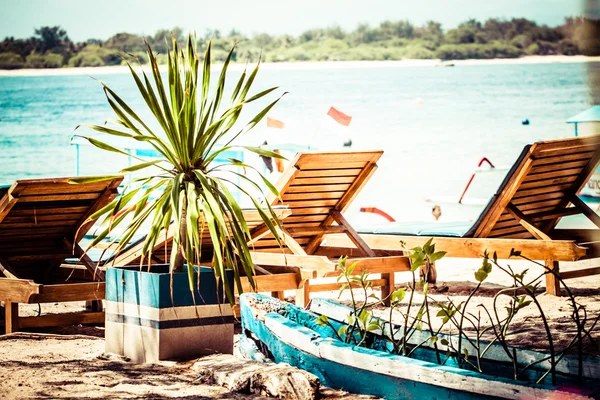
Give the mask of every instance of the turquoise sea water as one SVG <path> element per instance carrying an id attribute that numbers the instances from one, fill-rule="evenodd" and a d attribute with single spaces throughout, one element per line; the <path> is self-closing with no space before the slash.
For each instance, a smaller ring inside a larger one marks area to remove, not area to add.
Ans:
<path id="1" fill-rule="evenodd" d="M 573 136 L 572 126 L 565 124 L 567 118 L 589 107 L 588 88 L 585 64 L 478 65 L 447 68 L 386 66 L 382 65 L 324 67 L 289 66 L 285 68 L 264 68 L 255 85 L 256 90 L 276 85 L 288 93 L 269 115 L 285 122 L 287 129 L 281 132 L 281 141 L 308 142 L 314 147 L 338 147 L 346 137 L 352 138 L 354 149 L 384 149 L 385 153 L 372 180 L 355 202 L 355 207 L 370 205 L 382 208 L 400 219 L 421 219 L 429 216 L 431 204 L 424 201 L 425 197 L 458 196 L 479 159 L 485 155 L 498 165 L 509 165 L 514 161 L 523 145 L 534 141 Z M 0 184 L 10 184 L 14 179 L 73 175 L 75 171 L 75 150 L 68 142 L 75 128 L 80 123 L 102 123 L 112 115 L 99 84 L 88 76 L 46 76 L 42 77 L 0 77 Z M 125 162 L 100 151 L 86 149 L 82 154 L 82 174 L 114 173 Z M 144 107 L 128 74 L 96 75 L 137 107 Z M 477 179 L 471 196 L 482 198 L 491 195 L 504 173 L 496 172 Z M 354 117 L 349 129 L 333 126 L 325 115 L 331 105 Z M 476 215 L 478 207 L 443 205 L 444 218 L 455 219 Z M 261 127 L 247 141 L 259 145 L 264 135 L 274 135 Z M 530 126 L 520 125 L 524 118 L 530 119 Z M 232 82 L 240 72 L 233 72 Z"/>

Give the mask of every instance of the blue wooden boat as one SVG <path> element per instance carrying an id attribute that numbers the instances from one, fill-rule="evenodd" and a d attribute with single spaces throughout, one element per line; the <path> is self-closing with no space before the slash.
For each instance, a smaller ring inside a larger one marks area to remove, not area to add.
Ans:
<path id="1" fill-rule="evenodd" d="M 586 361 L 585 371 L 586 382 L 583 387 L 574 385 L 574 377 L 570 375 L 573 360 L 566 360 L 557 367 L 558 376 L 557 385 L 533 384 L 527 381 L 516 381 L 502 376 L 488 375 L 448 365 L 440 365 L 426 360 L 426 356 L 417 354 L 417 358 L 410 358 L 383 351 L 353 346 L 339 341 L 331 328 L 317 325 L 315 320 L 320 314 L 313 311 L 307 311 L 295 306 L 267 296 L 247 293 L 241 296 L 240 301 L 243 333 L 240 343 L 241 352 L 247 357 L 262 361 L 269 359 L 278 362 L 285 362 L 315 374 L 324 385 L 354 393 L 377 395 L 387 399 L 485 399 L 498 398 L 521 399 L 581 399 L 600 398 L 598 364 Z M 314 299 L 310 310 L 320 310 L 331 316 L 342 311 L 336 303 L 322 299 Z M 522 358 L 525 360 L 535 352 L 526 351 Z M 500 359 L 494 372 L 502 370 Z M 533 371 L 532 379 L 540 375 L 541 371 Z"/>

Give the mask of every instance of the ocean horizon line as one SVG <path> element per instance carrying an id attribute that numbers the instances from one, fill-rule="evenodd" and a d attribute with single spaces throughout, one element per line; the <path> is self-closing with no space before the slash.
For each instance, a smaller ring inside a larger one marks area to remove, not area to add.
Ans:
<path id="1" fill-rule="evenodd" d="M 413 67 L 439 67 L 485 65 L 545 64 L 560 63 L 589 63 L 600 62 L 600 56 L 592 56 L 576 55 L 572 56 L 560 55 L 548 55 L 544 56 L 529 56 L 514 58 L 476 59 L 456 60 L 426 59 L 386 60 L 324 61 L 265 62 L 261 62 L 261 68 L 265 70 L 304 69 L 326 69 L 368 67 L 374 68 Z M 125 65 L 117 66 L 79 67 L 24 69 L 0 70 L 0 77 L 56 76 L 83 75 L 101 75 L 124 74 L 129 73 L 129 68 Z M 239 62 L 230 64 L 230 70 L 241 71 L 248 65 L 254 65 L 254 63 L 247 63 Z M 133 67 L 138 70 L 150 70 L 149 65 Z M 213 63 L 213 69 L 220 69 L 223 63 Z M 160 69 L 166 71 L 166 65 L 159 65 Z"/>

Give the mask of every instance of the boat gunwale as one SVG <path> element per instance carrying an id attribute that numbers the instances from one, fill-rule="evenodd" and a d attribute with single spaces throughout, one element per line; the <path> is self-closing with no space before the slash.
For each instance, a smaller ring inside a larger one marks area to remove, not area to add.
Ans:
<path id="1" fill-rule="evenodd" d="M 566 391 L 562 387 L 539 384 L 534 387 L 527 383 L 450 366 L 445 366 L 422 360 L 392 354 L 377 350 L 354 346 L 329 337 L 324 338 L 317 332 L 294 321 L 276 312 L 267 312 L 259 317 L 248 299 L 253 298 L 258 302 L 275 301 L 268 296 L 250 293 L 240 295 L 240 302 L 243 328 L 259 336 L 257 324 L 263 324 L 269 334 L 276 340 L 303 353 L 332 363 L 408 381 L 414 381 L 450 390 L 487 396 L 507 398 L 521 398 L 529 396 L 533 398 L 546 398 L 551 395 L 561 394 L 568 395 L 570 399 L 591 399 L 588 395 Z M 294 305 L 279 303 L 289 310 Z M 298 313 L 311 313 L 299 308 Z M 264 337 L 257 337 L 264 343 Z M 365 369 L 368 364 L 373 369 Z M 491 381 L 495 385 L 488 385 Z"/>

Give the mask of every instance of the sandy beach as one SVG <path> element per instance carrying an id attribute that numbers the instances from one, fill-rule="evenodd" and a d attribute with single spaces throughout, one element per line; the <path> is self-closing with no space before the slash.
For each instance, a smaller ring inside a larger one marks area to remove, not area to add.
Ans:
<path id="1" fill-rule="evenodd" d="M 3 367 L 0 373 L 0 393 L 9 393 L 9 399 L 32 398 L 204 398 L 252 399 L 265 398 L 258 395 L 235 392 L 209 382 L 199 380 L 191 367 L 193 361 L 183 363 L 171 362 L 137 365 L 115 356 L 104 355 L 103 327 L 74 327 L 48 328 L 40 332 L 49 332 L 55 335 L 77 335 L 73 336 L 58 336 L 0 337 L 0 362 Z M 450 296 L 454 302 L 464 301 L 475 284 L 474 273 L 482 263 L 480 259 L 447 259 L 437 262 L 439 292 L 432 291 L 433 297 L 442 303 Z M 514 333 L 508 334 L 511 344 L 518 347 L 543 351 L 547 349 L 544 329 L 536 308 L 531 305 L 518 314 L 513 324 Z M 551 327 L 555 345 L 559 348 L 566 346 L 575 333 L 570 317 L 571 307 L 567 297 L 557 297 L 541 294 L 537 297 L 545 312 Z M 600 276 L 574 279 L 568 282 L 578 302 L 585 307 L 591 319 L 600 312 Z M 495 268 L 469 308 L 482 304 L 490 306 L 497 291 L 511 284 L 510 277 Z M 76 303 L 42 304 L 41 313 L 53 313 L 84 308 L 82 304 Z M 525 261 L 512 261 L 501 265 L 510 264 L 515 271 L 529 270 L 527 276 L 533 277 L 542 272 L 542 268 Z M 371 399 L 323 388 L 321 394 L 326 399 Z M 21 305 L 22 315 L 36 315 L 39 311 L 37 305 Z M 592 266 L 590 262 L 562 264 L 563 271 Z M 397 287 L 405 286 L 411 276 L 407 273 L 397 273 Z M 600 356 L 599 348 L 591 345 L 586 347 L 588 356 Z M 387 310 L 376 306 L 374 314 L 387 315 Z M 337 298 L 337 292 L 320 293 L 324 297 Z M 340 300 L 347 303 L 350 296 L 346 292 Z M 294 292 L 286 292 L 287 300 L 292 301 Z M 416 303 L 422 298 L 420 293 L 416 293 Z M 594 337 L 598 339 L 599 330 L 596 326 Z"/>
<path id="2" fill-rule="evenodd" d="M 554 56 L 532 56 L 508 59 L 481 59 L 459 60 L 446 60 L 442 63 L 440 59 L 408 59 L 400 61 L 347 61 L 313 62 L 298 62 L 262 63 L 260 68 L 264 71 L 273 70 L 301 70 L 341 68 L 357 68 L 361 67 L 378 68 L 421 67 L 437 67 L 450 64 L 457 66 L 476 65 L 503 65 L 528 64 L 575 63 L 583 63 L 600 62 L 600 56 L 593 57 L 583 56 L 569 56 L 558 55 Z M 100 67 L 62 68 L 52 69 L 30 69 L 0 70 L 0 76 L 57 76 L 80 75 L 89 75 L 93 76 L 129 73 L 128 66 L 104 66 Z M 229 65 L 229 70 L 236 71 L 241 71 L 246 67 L 246 63 L 237 63 Z M 212 69 L 217 70 L 221 69 L 221 64 L 213 62 Z M 166 65 L 160 65 L 161 70 L 166 72 Z M 145 65 L 144 69 L 149 68 Z"/>

